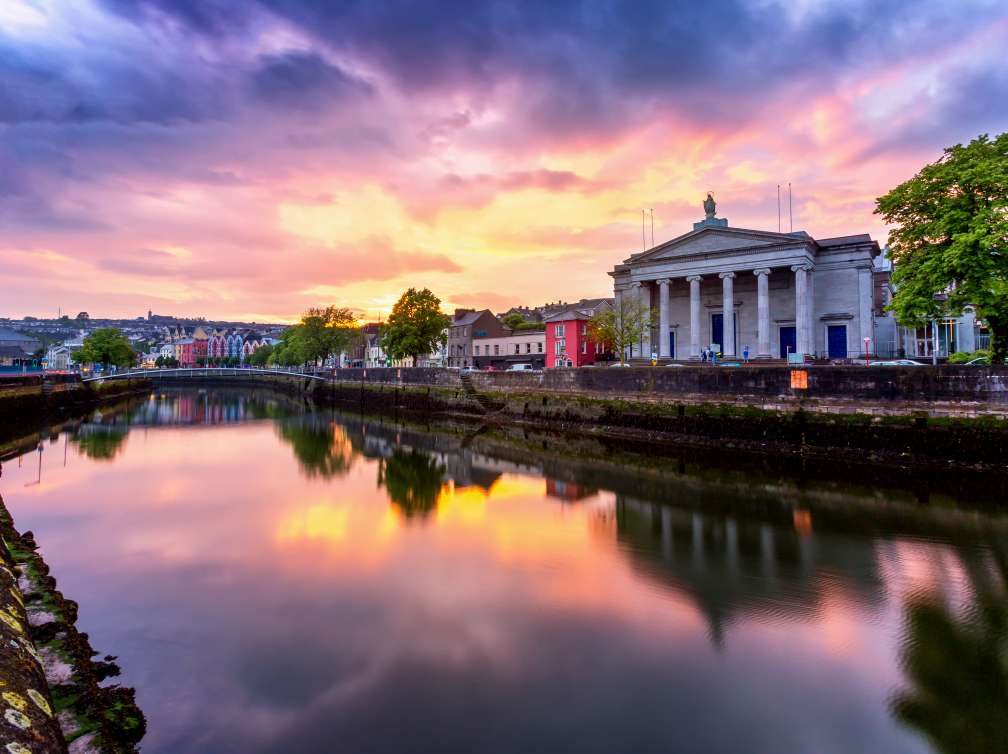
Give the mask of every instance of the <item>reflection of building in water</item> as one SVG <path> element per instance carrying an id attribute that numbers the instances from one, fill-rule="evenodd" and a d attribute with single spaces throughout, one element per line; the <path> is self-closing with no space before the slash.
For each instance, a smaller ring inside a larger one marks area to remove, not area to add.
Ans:
<path id="1" fill-rule="evenodd" d="M 598 492 L 596 488 L 586 487 L 579 484 L 550 477 L 546 477 L 546 495 L 550 497 L 559 499 L 570 502 L 574 502 L 595 496 Z"/>
<path id="2" fill-rule="evenodd" d="M 210 390 L 195 392 L 188 391 L 178 392 L 167 391 L 155 394 L 131 412 L 130 424 L 143 426 L 166 425 L 215 425 L 237 423 L 253 419 L 279 416 L 285 413 L 280 407 L 280 403 L 275 397 L 253 392 L 239 390 L 233 391 Z"/>
<path id="3" fill-rule="evenodd" d="M 873 541 L 862 537 L 845 537 L 813 530 L 803 516 L 799 525 L 786 526 L 778 523 L 710 514 L 616 496 L 617 536 L 635 567 L 689 597 L 708 620 L 713 641 L 721 645 L 725 629 L 734 619 L 747 615 L 773 615 L 797 620 L 817 618 L 825 592 L 842 591 L 845 600 L 866 606 L 881 604 L 883 597 Z"/>

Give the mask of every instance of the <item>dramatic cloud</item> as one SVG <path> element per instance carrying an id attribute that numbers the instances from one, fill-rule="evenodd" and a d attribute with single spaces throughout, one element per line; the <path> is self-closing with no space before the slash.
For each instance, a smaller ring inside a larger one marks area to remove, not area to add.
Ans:
<path id="1" fill-rule="evenodd" d="M 656 1 L 558 0 L 549 3 L 271 0 L 7 0 L 0 8 L 0 257 L 4 285 L 18 286 L 1 300 L 0 315 L 44 314 L 60 306 L 110 314 L 154 300 L 161 311 L 216 316 L 292 316 L 309 306 L 333 301 L 377 316 L 409 285 L 429 285 L 453 304 L 529 303 L 604 294 L 611 264 L 641 246 L 640 209 L 655 209 L 657 241 L 682 233 L 699 214 L 698 199 L 711 188 L 733 225 L 776 228 L 776 184 L 793 183 L 795 223 L 816 236 L 869 231 L 882 241 L 886 232 L 872 212 L 874 198 L 939 155 L 943 146 L 1008 128 L 1008 83 L 1002 57 L 1008 38 L 1008 10 L 995 0 L 941 2 L 725 0 L 682 6 Z M 74 276 L 52 268 L 52 254 L 71 261 Z"/>

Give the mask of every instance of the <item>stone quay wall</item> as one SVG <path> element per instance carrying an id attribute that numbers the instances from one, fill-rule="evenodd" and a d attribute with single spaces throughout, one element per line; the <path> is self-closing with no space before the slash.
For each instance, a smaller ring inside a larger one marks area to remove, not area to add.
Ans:
<path id="1" fill-rule="evenodd" d="M 364 412 L 409 412 L 474 418 L 480 421 L 643 440 L 653 447 L 703 447 L 762 453 L 796 454 L 914 468 L 1005 469 L 1008 452 L 1008 397 L 1003 388 L 1007 370 L 847 368 L 650 368 L 558 370 L 540 373 L 475 373 L 461 376 L 456 370 L 340 370 L 333 383 L 316 383 L 311 396 L 316 403 L 332 403 Z M 804 372 L 805 388 L 791 386 L 792 374 Z"/>
<path id="2" fill-rule="evenodd" d="M 466 382 L 479 392 L 543 392 L 551 394 L 575 394 L 614 398 L 684 401 L 742 402 L 749 404 L 802 404 L 806 410 L 816 410 L 815 402 L 848 403 L 851 413 L 875 405 L 896 410 L 902 405 L 941 416 L 943 404 L 956 404 L 970 416 L 978 410 L 1008 413 L 1008 367 L 929 366 L 907 367 L 814 366 L 795 368 L 783 366 L 756 366 L 736 367 L 685 366 L 667 367 L 592 368 L 531 372 L 475 372 L 464 375 L 457 370 L 419 368 L 337 369 L 334 378 L 337 383 L 362 383 L 368 385 L 417 385 L 442 388 L 466 389 Z"/>

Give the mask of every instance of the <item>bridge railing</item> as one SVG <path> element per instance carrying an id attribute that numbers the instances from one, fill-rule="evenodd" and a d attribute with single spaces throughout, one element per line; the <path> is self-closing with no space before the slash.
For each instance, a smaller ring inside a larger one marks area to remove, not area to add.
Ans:
<path id="1" fill-rule="evenodd" d="M 158 379 L 163 378 L 225 377 L 278 376 L 289 376 L 317 380 L 325 380 L 328 376 L 297 369 L 280 369 L 241 367 L 201 367 L 183 368 L 174 368 L 134 369 L 108 374 L 96 375 L 82 379 L 86 382 L 95 382 L 136 378 Z"/>

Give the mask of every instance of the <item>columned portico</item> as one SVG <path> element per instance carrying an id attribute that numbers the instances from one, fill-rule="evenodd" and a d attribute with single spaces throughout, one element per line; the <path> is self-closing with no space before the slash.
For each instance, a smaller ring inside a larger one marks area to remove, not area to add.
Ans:
<path id="1" fill-rule="evenodd" d="M 701 309 L 700 284 L 703 276 L 697 275 L 691 275 L 686 278 L 690 286 L 690 353 L 689 355 L 691 359 L 699 359 L 701 350 L 700 343 L 700 325 Z"/>
<path id="2" fill-rule="evenodd" d="M 863 338 L 873 335 L 873 259 L 881 253 L 877 243 L 865 234 L 815 240 L 803 231 L 785 233 L 735 228 L 714 215 L 714 201 L 709 196 L 703 207 L 708 216 L 689 232 L 629 257 L 611 271 L 618 309 L 638 300 L 646 312 L 654 305 L 654 324 L 634 340 L 633 357 L 648 359 L 652 353 L 663 359 L 673 357 L 699 359 L 703 347 L 715 340 L 726 358 L 734 359 L 746 343 L 756 359 L 785 358 L 788 354 L 847 353 L 863 346 Z M 678 337 L 674 354 L 669 335 L 673 329 Z"/>
<path id="3" fill-rule="evenodd" d="M 762 359 L 771 358 L 770 345 L 770 314 L 769 291 L 769 282 L 770 268 L 760 268 L 753 271 L 757 279 L 757 312 L 758 320 L 757 349 L 756 358 Z"/>
<path id="4" fill-rule="evenodd" d="M 669 286 L 671 282 L 669 278 L 664 278 L 657 281 L 659 288 L 659 329 L 658 333 L 659 345 L 658 352 L 661 359 L 671 358 L 669 333 L 670 327 L 669 304 Z"/>
<path id="5" fill-rule="evenodd" d="M 718 275 L 722 279 L 723 341 L 721 345 L 721 351 L 725 358 L 735 357 L 735 339 L 734 296 L 734 284 L 735 272 L 723 272 Z"/>

